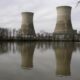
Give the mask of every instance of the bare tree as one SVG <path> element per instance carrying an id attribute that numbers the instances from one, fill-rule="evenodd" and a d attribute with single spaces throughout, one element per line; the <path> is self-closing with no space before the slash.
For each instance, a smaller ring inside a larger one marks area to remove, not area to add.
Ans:
<path id="1" fill-rule="evenodd" d="M 77 8 L 80 3 L 80 0 L 79 0 L 76 5 Z"/>

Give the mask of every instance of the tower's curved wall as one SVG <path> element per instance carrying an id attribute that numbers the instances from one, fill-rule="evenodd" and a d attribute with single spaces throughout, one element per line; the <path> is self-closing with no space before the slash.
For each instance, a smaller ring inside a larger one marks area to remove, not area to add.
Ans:
<path id="1" fill-rule="evenodd" d="M 57 33 L 64 33 L 73 32 L 71 20 L 71 7 L 69 6 L 60 6 L 58 7 L 57 8 L 57 21 L 56 26 L 54 32 Z"/>
<path id="2" fill-rule="evenodd" d="M 33 68 L 33 58 L 35 47 L 36 44 L 34 43 L 25 43 L 27 44 L 23 43 L 19 46 L 21 53 L 21 64 L 22 68 L 26 69 L 30 69 Z"/>
<path id="3" fill-rule="evenodd" d="M 27 35 L 35 35 L 34 25 L 33 24 L 33 17 L 34 13 L 30 12 L 22 12 L 22 21 L 21 30 L 22 34 Z"/>
<path id="4" fill-rule="evenodd" d="M 70 68 L 71 62 L 72 54 L 75 49 L 74 44 L 72 42 L 68 43 L 66 42 L 62 42 L 64 43 L 56 43 L 54 44 L 54 48 L 56 59 L 56 75 L 69 76 L 71 75 L 71 71 Z"/>

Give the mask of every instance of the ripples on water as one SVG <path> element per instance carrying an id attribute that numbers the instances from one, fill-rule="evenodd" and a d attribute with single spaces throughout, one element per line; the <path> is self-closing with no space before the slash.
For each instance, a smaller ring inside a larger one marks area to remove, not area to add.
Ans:
<path id="1" fill-rule="evenodd" d="M 80 43 L 66 42 L 30 42 L 26 43 L 28 42 L 20 43 L 8 43 L 4 42 L 6 43 L 0 43 L 0 80 L 80 80 Z"/>

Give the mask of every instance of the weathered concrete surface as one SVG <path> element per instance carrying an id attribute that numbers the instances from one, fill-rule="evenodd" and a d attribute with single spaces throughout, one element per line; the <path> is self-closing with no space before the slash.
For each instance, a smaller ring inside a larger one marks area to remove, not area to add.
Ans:
<path id="1" fill-rule="evenodd" d="M 71 20 L 71 7 L 69 6 L 60 6 L 58 7 L 57 8 L 57 21 L 56 26 L 54 32 L 55 33 L 72 33 L 73 31 Z"/>
<path id="2" fill-rule="evenodd" d="M 35 35 L 35 32 L 33 24 L 33 15 L 35 15 L 31 12 L 22 12 L 22 20 L 21 31 L 23 35 Z"/>

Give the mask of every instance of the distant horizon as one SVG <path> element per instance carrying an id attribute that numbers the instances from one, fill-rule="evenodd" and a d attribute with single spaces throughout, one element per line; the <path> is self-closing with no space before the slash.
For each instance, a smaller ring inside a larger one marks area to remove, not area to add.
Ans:
<path id="1" fill-rule="evenodd" d="M 38 0 L 10 0 L 4 1 L 6 0 L 1 0 L 0 3 L 0 11 L 1 9 L 0 16 L 0 27 L 4 28 L 19 29 L 20 29 L 21 25 L 21 17 L 22 19 L 21 13 L 24 12 L 33 12 L 34 14 L 34 26 L 36 33 L 41 32 L 39 31 L 51 32 L 49 33 L 53 32 L 56 24 L 57 15 L 56 11 L 56 7 L 61 6 L 71 6 L 72 8 L 72 12 L 71 17 L 73 28 L 79 31 L 80 31 L 80 26 L 79 28 L 80 24 L 79 25 L 80 21 L 79 23 L 80 19 L 80 6 L 79 4 L 77 8 L 75 8 L 75 7 L 77 3 L 78 0 L 77 1 L 75 0 L 63 0 L 65 1 L 58 0 L 54 1 L 56 0 L 42 0 L 44 1 Z"/>

